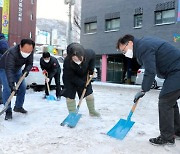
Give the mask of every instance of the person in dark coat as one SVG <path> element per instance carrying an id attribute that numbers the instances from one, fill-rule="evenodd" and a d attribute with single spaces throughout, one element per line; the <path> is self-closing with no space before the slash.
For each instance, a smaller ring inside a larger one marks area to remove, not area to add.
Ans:
<path id="1" fill-rule="evenodd" d="M 6 51 L 9 47 L 8 42 L 5 38 L 4 34 L 2 33 L 0 33 L 0 59 L 1 57 Z M 0 104 L 3 104 L 2 95 L 2 84 L 0 79 Z"/>
<path id="2" fill-rule="evenodd" d="M 90 76 L 91 75 L 93 74 L 95 65 L 95 52 L 92 50 L 88 49 L 84 49 L 83 46 L 78 43 L 73 43 L 67 46 L 67 56 L 64 61 L 63 72 L 63 76 L 64 90 L 62 95 L 67 98 L 66 99 L 67 106 L 69 113 L 74 112 L 76 112 L 76 104 L 75 99 L 76 93 L 78 94 L 79 98 L 80 98 L 85 87 L 86 88 L 87 88 L 85 95 L 86 99 L 87 106 L 89 110 L 90 115 L 99 117 L 101 115 L 96 111 L 95 110 L 94 103 L 94 99 L 92 87 L 91 83 L 86 87 L 85 86 L 87 78 L 88 72 Z"/>
<path id="3" fill-rule="evenodd" d="M 4 54 L 3 55 L 0 60 L 0 78 L 2 82 L 3 86 L 3 103 L 5 104 L 7 101 L 12 91 L 15 91 L 17 94 L 14 110 L 15 112 L 26 113 L 28 112 L 23 108 L 26 90 L 26 85 L 24 80 L 23 80 L 20 86 L 17 92 L 15 88 L 15 83 L 17 83 L 21 76 L 26 72 L 27 72 L 27 76 L 33 65 L 33 52 L 35 44 L 31 39 L 22 39 L 20 44 L 13 47 L 7 50 L 8 51 Z M 9 104 L 9 106 L 6 112 L 5 119 L 5 120 L 12 119 L 12 113 L 11 104 Z M 25 65 L 24 69 L 22 71 L 22 66 Z"/>
<path id="4" fill-rule="evenodd" d="M 142 84 L 142 90 L 135 95 L 134 102 L 145 95 L 145 93 L 149 91 L 154 80 L 156 75 L 161 78 L 165 79 L 162 89 L 159 95 L 159 101 L 158 105 L 159 109 L 159 123 L 160 135 L 156 138 L 152 138 L 148 141 L 153 144 L 158 145 L 171 144 L 175 144 L 175 136 L 180 139 L 180 116 L 177 101 L 180 96 L 180 50 L 176 48 L 166 41 L 159 38 L 151 37 L 144 37 L 140 39 L 135 38 L 131 35 L 126 35 L 118 40 L 117 45 L 117 49 L 120 49 L 123 54 L 127 57 L 131 58 L 136 57 L 139 64 L 144 66 L 145 70 L 144 76 Z"/>
<path id="5" fill-rule="evenodd" d="M 45 84 L 45 97 L 49 95 L 48 89 L 47 87 L 47 83 L 46 82 L 48 82 L 50 86 L 52 79 L 53 78 L 55 79 L 56 89 L 56 94 L 57 100 L 60 100 L 61 96 L 61 92 L 60 79 L 61 70 L 58 60 L 54 57 L 52 55 L 51 57 L 49 52 L 43 52 L 43 54 L 40 60 L 40 64 L 42 71 L 43 69 L 43 74 L 47 76 Z"/>

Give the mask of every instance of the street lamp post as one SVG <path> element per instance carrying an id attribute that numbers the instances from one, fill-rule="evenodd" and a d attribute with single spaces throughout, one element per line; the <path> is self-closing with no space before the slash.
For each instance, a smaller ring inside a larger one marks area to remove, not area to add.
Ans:
<path id="1" fill-rule="evenodd" d="M 72 29 L 71 16 L 71 11 L 72 5 L 76 4 L 75 3 L 75 0 L 64 0 L 64 3 L 67 5 L 69 5 L 69 9 L 68 18 L 69 18 L 68 23 L 68 30 L 67 35 L 68 33 L 67 40 L 67 45 L 69 45 L 72 41 Z"/>

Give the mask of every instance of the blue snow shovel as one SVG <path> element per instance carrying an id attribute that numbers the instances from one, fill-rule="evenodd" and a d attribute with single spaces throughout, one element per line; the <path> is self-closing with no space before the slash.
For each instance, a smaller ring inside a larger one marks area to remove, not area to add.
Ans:
<path id="1" fill-rule="evenodd" d="M 82 93 L 81 97 L 77 106 L 76 112 L 72 113 L 69 113 L 69 114 L 65 119 L 60 125 L 63 126 L 67 125 L 68 127 L 73 128 L 77 125 L 78 122 L 82 115 L 83 114 L 78 114 L 79 110 L 81 104 L 83 99 L 86 92 L 86 88 L 92 79 L 94 75 L 94 73 L 89 79 L 89 75 L 87 75 L 87 80 L 86 85 Z"/>
<path id="2" fill-rule="evenodd" d="M 46 83 L 47 85 L 47 87 L 49 95 L 47 96 L 46 97 L 47 100 L 56 100 L 56 98 L 52 95 L 50 93 L 50 89 L 49 84 L 46 79 L 48 78 L 48 74 L 44 74 Z"/>
<path id="3" fill-rule="evenodd" d="M 138 102 L 138 99 L 135 104 L 134 102 L 134 104 L 127 118 L 127 120 L 121 119 L 117 122 L 117 124 L 106 134 L 117 139 L 121 140 L 125 139 L 124 138 L 130 130 L 134 124 L 136 122 L 131 121 L 131 118 L 136 107 Z"/>

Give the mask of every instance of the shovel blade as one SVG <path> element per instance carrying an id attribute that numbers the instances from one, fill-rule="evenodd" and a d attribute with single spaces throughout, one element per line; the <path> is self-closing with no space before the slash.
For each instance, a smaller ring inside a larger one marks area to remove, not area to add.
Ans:
<path id="1" fill-rule="evenodd" d="M 128 120 L 120 119 L 117 123 L 107 134 L 108 135 L 114 138 L 121 140 L 125 139 L 124 138 L 130 130 L 134 124 L 135 122 Z"/>
<path id="2" fill-rule="evenodd" d="M 56 98 L 52 95 L 50 95 L 45 97 L 47 98 L 45 99 L 50 100 L 56 100 Z"/>
<path id="3" fill-rule="evenodd" d="M 61 124 L 61 126 L 67 125 L 68 127 L 73 128 L 77 125 L 78 122 L 82 115 L 83 114 L 73 113 L 69 113 L 69 114 Z"/>

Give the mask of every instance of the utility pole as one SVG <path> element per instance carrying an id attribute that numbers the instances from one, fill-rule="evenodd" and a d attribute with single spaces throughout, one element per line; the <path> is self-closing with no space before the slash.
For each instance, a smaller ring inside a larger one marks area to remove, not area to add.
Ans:
<path id="1" fill-rule="evenodd" d="M 71 18 L 71 14 L 72 4 L 73 6 L 75 4 L 75 0 L 64 0 L 64 3 L 67 5 L 69 5 L 69 9 L 68 18 L 69 19 L 68 22 L 68 29 L 67 36 L 68 34 L 67 39 L 67 44 L 68 46 L 71 42 L 72 44 L 72 25 Z"/>

